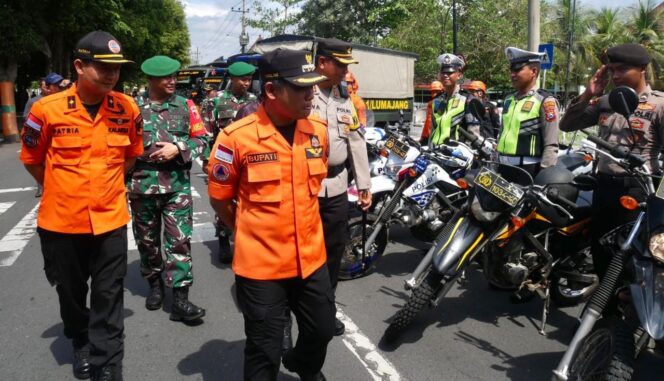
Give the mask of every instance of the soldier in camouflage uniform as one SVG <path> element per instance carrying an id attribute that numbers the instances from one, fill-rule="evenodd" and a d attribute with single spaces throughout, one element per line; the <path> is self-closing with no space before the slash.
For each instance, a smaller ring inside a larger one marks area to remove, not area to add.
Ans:
<path id="1" fill-rule="evenodd" d="M 165 285 L 161 274 L 164 270 L 166 286 L 173 289 L 173 305 L 170 319 L 177 321 L 188 321 L 200 318 L 205 315 L 205 310 L 188 301 L 188 289 L 193 284 L 191 249 L 191 238 L 193 227 L 193 213 L 189 171 L 193 160 L 205 150 L 208 140 L 201 118 L 193 102 L 174 94 L 176 78 L 174 74 L 180 67 L 179 61 L 163 56 L 155 56 L 145 61 L 141 66 L 142 71 L 149 76 L 149 96 L 144 106 L 140 108 L 144 124 L 144 155 L 137 160 L 135 167 L 128 179 L 129 200 L 133 218 L 133 230 L 141 260 L 141 273 L 148 280 L 150 291 L 146 301 L 146 309 L 151 310 L 161 309 Z M 166 261 L 162 258 L 160 237 L 162 222 L 164 226 L 164 249 Z"/>
<path id="2" fill-rule="evenodd" d="M 206 128 L 214 130 L 212 142 L 216 141 L 217 133 L 230 124 L 233 120 L 238 110 L 246 103 L 256 100 L 256 96 L 248 91 L 251 85 L 252 76 L 256 70 L 256 66 L 243 62 L 236 62 L 228 67 L 228 72 L 230 76 L 230 83 L 229 87 L 218 95 L 214 100 L 214 109 L 211 120 Z M 227 264 L 232 261 L 232 252 L 230 246 L 231 230 L 223 226 L 217 220 L 217 234 L 219 242 L 219 258 L 221 262 Z"/>

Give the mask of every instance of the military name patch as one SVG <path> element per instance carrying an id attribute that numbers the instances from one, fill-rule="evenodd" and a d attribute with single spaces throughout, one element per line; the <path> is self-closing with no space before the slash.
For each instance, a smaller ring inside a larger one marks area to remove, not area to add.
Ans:
<path id="1" fill-rule="evenodd" d="M 320 158 L 323 156 L 323 149 L 321 148 L 305 148 L 306 157 L 307 159 Z"/>
<path id="2" fill-rule="evenodd" d="M 266 153 L 261 153 L 249 154 L 246 156 L 248 165 L 249 164 L 263 163 L 270 162 L 274 162 L 278 161 L 278 154 L 275 152 L 268 152 Z"/>
<path id="3" fill-rule="evenodd" d="M 76 127 L 57 127 L 53 129 L 53 135 L 68 135 L 79 134 L 79 129 Z"/>
<path id="4" fill-rule="evenodd" d="M 224 164 L 219 163 L 214 165 L 213 170 L 213 175 L 215 179 L 222 182 L 227 180 L 230 176 L 230 168 L 225 164 Z"/>
<path id="5" fill-rule="evenodd" d="M 521 111 L 527 112 L 531 111 L 534 104 L 534 102 L 530 101 L 526 101 L 528 102 L 525 102 L 521 109 Z"/>
<path id="6" fill-rule="evenodd" d="M 233 163 L 233 150 L 223 145 L 224 144 L 219 144 L 215 152 L 215 158 L 223 162 L 225 162 L 231 164 Z"/>

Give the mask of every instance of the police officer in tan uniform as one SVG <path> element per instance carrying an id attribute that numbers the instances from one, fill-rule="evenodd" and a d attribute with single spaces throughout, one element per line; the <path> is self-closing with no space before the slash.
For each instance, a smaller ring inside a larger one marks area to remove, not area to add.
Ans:
<path id="1" fill-rule="evenodd" d="M 664 130 L 664 93 L 653 90 L 646 81 L 645 73 L 651 60 L 649 53 L 639 44 L 624 44 L 607 49 L 603 64 L 592 78 L 585 92 L 573 100 L 561 121 L 560 127 L 561 131 L 573 131 L 590 126 L 599 125 L 599 137 L 611 143 L 630 147 L 632 153 L 643 157 L 654 174 L 661 172 L 658 157 L 663 148 Z M 619 205 L 619 198 L 624 195 L 630 195 L 641 201 L 645 200 L 645 195 L 634 178 L 628 177 L 624 169 L 604 156 L 599 155 L 597 168 L 599 184 L 593 194 L 593 210 L 591 232 L 593 241 L 592 250 L 595 267 L 598 274 L 603 275 L 610 260 L 610 253 L 604 252 L 598 241 L 605 233 L 616 227 L 634 220 L 637 212 L 626 210 Z M 608 95 L 602 95 L 610 79 L 617 86 L 627 86 L 635 90 L 639 97 L 639 104 L 631 117 L 627 120 L 609 107 Z"/>
<path id="2" fill-rule="evenodd" d="M 322 217 L 330 278 L 333 289 L 336 289 L 340 264 L 348 234 L 348 200 L 347 196 L 348 178 L 346 164 L 349 160 L 359 192 L 361 209 L 367 210 L 371 204 L 370 181 L 369 166 L 364 135 L 351 99 L 340 85 L 348 71 L 348 64 L 358 63 L 352 56 L 352 47 L 349 43 L 336 39 L 320 39 L 318 43 L 315 64 L 317 73 L 327 76 L 328 80 L 319 84 L 315 89 L 311 115 L 327 123 L 330 149 L 327 178 L 323 182 L 322 189 L 319 194 L 320 213 Z M 342 335 L 345 328 L 342 322 L 337 319 L 335 323 L 335 335 Z"/>

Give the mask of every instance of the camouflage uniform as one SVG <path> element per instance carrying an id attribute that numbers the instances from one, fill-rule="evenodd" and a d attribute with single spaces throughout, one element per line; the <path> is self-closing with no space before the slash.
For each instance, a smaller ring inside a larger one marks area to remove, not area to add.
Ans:
<path id="1" fill-rule="evenodd" d="M 209 142 L 197 110 L 193 103 L 178 95 L 172 95 L 165 103 L 148 102 L 140 109 L 144 122 L 144 155 L 137 160 L 135 167 L 128 179 L 129 200 L 133 218 L 133 230 L 141 259 L 141 272 L 148 280 L 156 277 L 166 268 L 166 286 L 176 288 L 189 286 L 193 283 L 190 243 L 193 227 L 193 212 L 189 170 L 195 157 L 202 154 Z M 158 142 L 171 142 L 176 144 L 180 152 L 173 160 L 163 163 L 150 159 L 149 155 L 160 148 L 154 144 Z M 161 243 L 160 236 L 162 221 L 164 225 L 164 250 L 166 257 L 165 266 L 160 251 Z"/>

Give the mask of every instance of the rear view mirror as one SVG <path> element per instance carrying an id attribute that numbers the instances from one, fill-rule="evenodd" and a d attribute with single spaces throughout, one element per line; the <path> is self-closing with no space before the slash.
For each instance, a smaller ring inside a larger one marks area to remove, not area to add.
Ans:
<path id="1" fill-rule="evenodd" d="M 609 103 L 612 110 L 618 113 L 628 120 L 630 116 L 638 106 L 639 100 L 638 96 L 632 88 L 625 86 L 620 86 L 609 92 Z"/>
<path id="2" fill-rule="evenodd" d="M 472 99 L 469 103 L 468 107 L 472 115 L 476 118 L 481 120 L 484 119 L 485 113 L 486 115 L 486 110 L 483 104 L 480 100 L 476 99 Z"/>

